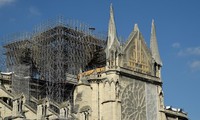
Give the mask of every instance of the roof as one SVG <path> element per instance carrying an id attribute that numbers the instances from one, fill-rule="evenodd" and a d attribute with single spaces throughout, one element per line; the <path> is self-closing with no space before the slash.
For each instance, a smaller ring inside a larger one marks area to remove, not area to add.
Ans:
<path id="1" fill-rule="evenodd" d="M 187 113 L 182 110 L 184 109 L 178 108 L 174 108 L 171 106 L 166 106 L 164 111 L 163 111 L 166 115 L 167 116 L 173 116 L 171 117 L 175 116 L 173 117 L 183 118 L 183 120 L 188 120 Z"/>

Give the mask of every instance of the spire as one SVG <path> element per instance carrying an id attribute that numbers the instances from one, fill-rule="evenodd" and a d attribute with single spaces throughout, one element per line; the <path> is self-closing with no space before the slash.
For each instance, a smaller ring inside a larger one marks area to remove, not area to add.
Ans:
<path id="1" fill-rule="evenodd" d="M 107 58 L 109 57 L 109 51 L 110 49 L 114 49 L 120 46 L 120 44 L 117 37 L 116 26 L 115 25 L 114 16 L 112 4 L 111 2 L 110 9 L 110 17 L 108 29 L 108 37 L 106 50 Z"/>
<path id="2" fill-rule="evenodd" d="M 138 24 L 135 24 L 134 27 L 134 31 L 139 31 Z"/>
<path id="3" fill-rule="evenodd" d="M 155 27 L 154 20 L 152 20 L 151 36 L 150 44 L 150 47 L 152 55 L 152 56 L 156 63 L 162 66 L 162 63 L 159 52 L 158 47 L 156 35 L 156 29 L 155 31 L 156 28 Z"/>

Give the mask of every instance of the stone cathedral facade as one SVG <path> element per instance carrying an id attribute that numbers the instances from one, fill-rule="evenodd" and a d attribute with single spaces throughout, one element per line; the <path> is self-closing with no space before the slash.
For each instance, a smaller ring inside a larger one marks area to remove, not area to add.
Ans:
<path id="1" fill-rule="evenodd" d="M 4 119 L 7 120 L 24 120 L 28 119 L 35 120 L 47 120 L 51 119 L 62 120 L 188 120 L 187 114 L 181 109 L 173 108 L 170 106 L 165 106 L 164 101 L 164 96 L 162 88 L 162 80 L 161 75 L 162 63 L 159 52 L 156 35 L 156 30 L 154 21 L 152 21 L 150 48 L 146 45 L 145 41 L 139 29 L 137 24 L 135 24 L 134 28 L 125 44 L 121 44 L 118 39 L 116 29 L 112 4 L 110 7 L 110 17 L 108 29 L 108 35 L 107 44 L 104 52 L 106 64 L 104 67 L 100 67 L 83 72 L 80 68 L 80 73 L 77 75 L 78 83 L 73 90 L 73 96 L 72 101 L 65 101 L 62 103 L 57 103 L 53 100 L 47 97 L 42 99 L 37 99 L 31 96 L 27 104 L 26 96 L 23 93 L 19 94 L 15 94 L 12 92 L 12 72 L 8 73 L 1 72 L 0 77 L 0 120 Z"/>
<path id="2" fill-rule="evenodd" d="M 107 46 L 105 50 L 106 54 L 106 66 L 102 68 L 97 68 L 93 70 L 87 71 L 79 74 L 79 83 L 74 92 L 74 104 L 77 109 L 77 117 L 81 120 L 187 120 L 187 115 L 182 112 L 178 109 L 165 108 L 164 104 L 164 100 L 163 95 L 161 74 L 162 62 L 159 53 L 156 36 L 156 31 L 154 21 L 152 21 L 151 36 L 150 45 L 150 49 L 148 48 L 140 31 L 137 24 L 135 24 L 134 28 L 125 44 L 122 46 L 118 40 L 115 24 L 113 11 L 112 4 L 110 10 L 110 17 L 108 31 L 108 35 Z"/>

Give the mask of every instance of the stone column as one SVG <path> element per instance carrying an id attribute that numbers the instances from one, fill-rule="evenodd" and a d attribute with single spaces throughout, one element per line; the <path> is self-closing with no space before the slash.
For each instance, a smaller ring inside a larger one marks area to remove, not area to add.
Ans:
<path id="1" fill-rule="evenodd" d="M 103 113 L 103 107 L 102 103 L 104 99 L 103 97 L 105 96 L 104 92 L 104 88 L 103 90 L 104 86 L 102 82 L 100 82 L 99 85 L 99 111 L 100 109 L 99 114 L 100 120 L 102 119 Z"/>
<path id="2" fill-rule="evenodd" d="M 98 120 L 98 114 L 99 110 L 98 105 L 99 100 L 98 99 L 98 84 L 95 80 L 95 83 L 94 80 L 91 84 L 92 88 L 92 98 L 91 96 L 92 100 L 92 107 L 91 105 L 92 109 L 92 117 L 94 120 Z"/>

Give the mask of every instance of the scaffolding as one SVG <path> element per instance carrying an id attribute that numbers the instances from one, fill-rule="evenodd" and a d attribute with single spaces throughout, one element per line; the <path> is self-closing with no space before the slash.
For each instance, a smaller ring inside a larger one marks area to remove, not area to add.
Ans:
<path id="1" fill-rule="evenodd" d="M 0 57 L 1 55 L 0 60 L 0 71 L 6 71 L 5 67 L 6 69 L 5 65 L 6 66 L 5 56 L 6 57 L 4 54 L 5 53 L 5 49 L 3 48 L 3 44 L 4 44 L 3 40 L 0 40 Z"/>
<path id="2" fill-rule="evenodd" d="M 77 77 L 76 77 L 80 70 L 87 70 L 92 69 L 95 67 L 100 67 L 105 66 L 105 56 L 104 49 L 106 44 L 105 39 L 105 35 L 94 35 L 94 28 L 91 27 L 75 20 L 65 20 L 62 16 L 57 18 L 46 22 L 35 27 L 34 31 L 30 33 L 20 34 L 19 36 L 15 36 L 10 40 L 15 40 L 4 45 L 6 57 L 6 62 L 8 70 L 13 72 L 15 77 L 13 77 L 13 85 L 14 91 L 19 93 L 21 92 L 28 91 L 27 96 L 31 95 L 39 99 L 41 98 L 48 97 L 54 100 L 59 103 L 72 98 L 72 92 L 74 87 L 77 83 Z M 23 81 L 27 81 L 22 83 L 19 83 Z"/>

